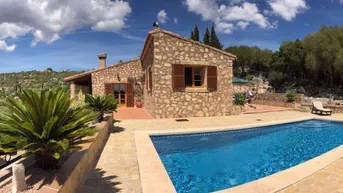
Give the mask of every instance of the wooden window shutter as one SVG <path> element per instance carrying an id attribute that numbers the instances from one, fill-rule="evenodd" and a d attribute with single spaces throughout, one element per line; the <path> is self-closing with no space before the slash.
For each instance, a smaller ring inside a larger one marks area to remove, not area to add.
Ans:
<path id="1" fill-rule="evenodd" d="M 127 90 L 126 88 L 127 96 L 127 107 L 134 107 L 134 88 L 133 84 L 127 84 Z"/>
<path id="2" fill-rule="evenodd" d="M 114 94 L 114 85 L 109 83 L 105 83 L 105 93 L 106 95 L 110 94 Z"/>
<path id="3" fill-rule="evenodd" d="M 148 71 L 149 81 L 148 85 L 149 83 L 149 86 L 148 87 L 151 92 L 152 88 L 152 73 L 151 66 Z"/>
<path id="4" fill-rule="evenodd" d="M 215 66 L 208 66 L 207 69 L 207 86 L 208 90 L 212 91 L 217 90 L 217 67 Z"/>
<path id="5" fill-rule="evenodd" d="M 184 67 L 183 65 L 175 64 L 173 66 L 172 79 L 172 83 L 174 91 L 175 90 L 180 90 L 185 88 L 184 71 Z"/>

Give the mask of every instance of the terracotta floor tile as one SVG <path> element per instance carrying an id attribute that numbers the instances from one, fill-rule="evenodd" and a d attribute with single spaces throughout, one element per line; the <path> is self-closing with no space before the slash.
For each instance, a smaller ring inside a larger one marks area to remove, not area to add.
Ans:
<path id="1" fill-rule="evenodd" d="M 117 109 L 117 112 L 114 112 L 114 119 L 117 120 L 134 119 L 153 119 L 153 118 L 149 113 L 148 111 L 143 108 L 130 108 L 122 107 Z"/>

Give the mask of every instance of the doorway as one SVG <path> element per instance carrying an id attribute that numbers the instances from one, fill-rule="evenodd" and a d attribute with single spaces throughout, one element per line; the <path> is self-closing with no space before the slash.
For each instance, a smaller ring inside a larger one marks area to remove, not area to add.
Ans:
<path id="1" fill-rule="evenodd" d="M 117 100 L 119 108 L 120 107 L 134 107 L 134 89 L 133 84 L 121 83 L 105 83 L 104 87 L 106 96 L 107 95 L 114 95 L 114 96 Z"/>
<path id="2" fill-rule="evenodd" d="M 119 107 L 126 106 L 127 102 L 126 103 L 127 99 L 126 90 L 127 87 L 125 83 L 118 83 L 113 85 L 114 89 L 114 95 L 118 102 Z"/>

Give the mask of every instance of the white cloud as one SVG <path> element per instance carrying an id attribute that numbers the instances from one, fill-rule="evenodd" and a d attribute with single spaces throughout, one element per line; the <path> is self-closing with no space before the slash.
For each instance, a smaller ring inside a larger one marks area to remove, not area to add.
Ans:
<path id="1" fill-rule="evenodd" d="M 309 7 L 306 3 L 305 0 L 269 0 L 269 4 L 272 9 L 272 13 L 273 13 L 280 16 L 284 19 L 288 21 L 292 21 L 296 16 L 298 14 L 309 9 Z"/>
<path id="2" fill-rule="evenodd" d="M 187 6 L 187 10 L 201 16 L 203 20 L 211 21 L 215 22 L 217 30 L 224 33 L 232 33 L 233 30 L 239 28 L 243 30 L 250 24 L 254 24 L 258 26 L 262 29 L 275 29 L 278 25 L 278 21 L 270 21 L 267 15 L 275 15 L 279 16 L 288 21 L 293 20 L 296 16 L 298 14 L 309 9 L 309 7 L 304 0 L 266 0 L 271 9 L 260 11 L 256 3 L 249 2 L 246 0 L 234 0 L 226 1 L 228 5 L 220 4 L 218 3 L 224 1 L 212 0 L 183 0 L 183 3 Z M 233 24 L 236 23 L 236 26 Z"/>
<path id="3" fill-rule="evenodd" d="M 165 10 L 161 10 L 157 15 L 157 18 L 158 22 L 163 23 L 161 24 L 166 23 L 167 17 L 168 19 L 167 14 Z"/>
<path id="4" fill-rule="evenodd" d="M 249 22 L 239 21 L 237 24 L 238 28 L 239 27 L 243 30 L 245 30 L 250 23 Z"/>
<path id="5" fill-rule="evenodd" d="M 255 24 L 264 29 L 268 28 L 270 24 L 267 18 L 262 15 L 256 5 L 257 4 L 247 3 L 249 2 L 245 2 L 240 6 L 236 6 L 228 7 L 224 5 L 221 5 L 219 11 L 221 14 L 220 18 L 224 21 L 242 21 L 255 23 Z"/>
<path id="6" fill-rule="evenodd" d="M 244 2 L 246 0 L 231 0 L 230 5 L 219 5 L 216 0 L 184 0 L 184 4 L 187 6 L 188 10 L 202 16 L 202 20 L 210 20 L 215 22 L 217 31 L 224 33 L 232 33 L 234 29 L 237 29 L 233 23 L 237 23 L 237 27 L 241 29 L 245 29 L 251 22 L 263 29 L 273 29 L 277 26 L 273 24 L 275 23 L 270 23 L 268 18 L 263 15 L 260 11 L 255 3 Z M 240 3 L 242 5 L 236 5 Z"/>
<path id="7" fill-rule="evenodd" d="M 173 19 L 175 24 L 178 24 L 178 19 L 176 17 Z"/>
<path id="8" fill-rule="evenodd" d="M 233 31 L 235 28 L 235 27 L 232 23 L 228 23 L 219 21 L 217 22 L 216 23 L 216 27 L 217 31 L 224 33 L 229 34 L 233 33 Z"/>
<path id="9" fill-rule="evenodd" d="M 0 40 L 0 50 L 3 51 L 10 52 L 14 51 L 14 50 L 16 47 L 16 45 L 14 44 L 10 46 L 6 44 L 8 43 L 4 42 L 6 41 Z"/>
<path id="10" fill-rule="evenodd" d="M 21 36 L 31 31 L 32 29 L 31 27 L 20 24 L 10 23 L 5 22 L 0 24 L 0 39 L 4 39 L 9 37 L 10 38 L 16 38 L 19 36 Z"/>
<path id="11" fill-rule="evenodd" d="M 219 8 L 218 3 L 217 5 L 216 0 L 184 0 L 183 4 L 184 3 L 187 6 L 188 10 L 188 11 L 196 13 L 197 15 L 201 15 L 204 21 L 205 20 L 213 20 L 219 16 L 218 10 Z"/>
<path id="12" fill-rule="evenodd" d="M 50 43 L 60 39 L 63 35 L 84 27 L 90 27 L 94 30 L 99 31 L 116 32 L 126 27 L 126 21 L 128 16 L 132 11 L 128 2 L 121 0 L 80 0 L 76 1 L 70 0 L 13 0 L 9 1 L 2 1 L 0 5 L 0 39 L 2 48 L 7 45 L 4 41 L 8 38 L 16 38 L 31 33 L 34 38 L 31 45 L 35 45 L 39 42 L 43 42 Z M 15 46 L 10 46 L 8 51 L 15 49 Z"/>

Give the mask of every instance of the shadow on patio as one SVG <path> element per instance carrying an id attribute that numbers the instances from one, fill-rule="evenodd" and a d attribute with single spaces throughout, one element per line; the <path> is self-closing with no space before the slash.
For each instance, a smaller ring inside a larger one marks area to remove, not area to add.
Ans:
<path id="1" fill-rule="evenodd" d="M 114 179 L 118 178 L 118 176 L 114 175 L 105 176 L 105 171 L 99 168 L 93 168 L 88 175 L 87 179 L 82 187 L 79 192 L 82 193 L 96 193 L 94 192 L 109 193 L 120 192 L 121 188 L 116 187 L 122 183 Z"/>

